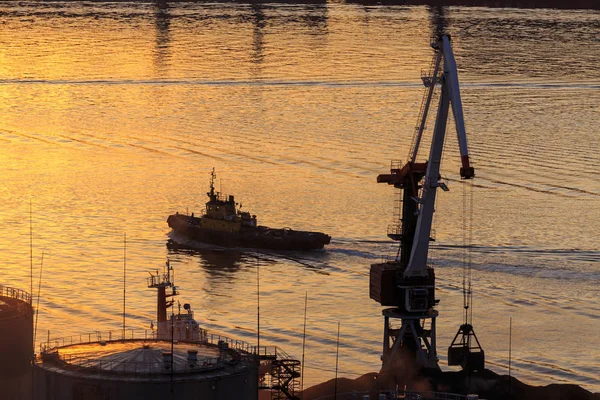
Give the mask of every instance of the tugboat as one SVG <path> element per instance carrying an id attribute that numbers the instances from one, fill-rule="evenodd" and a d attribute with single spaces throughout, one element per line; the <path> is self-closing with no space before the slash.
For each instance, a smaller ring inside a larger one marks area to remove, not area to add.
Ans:
<path id="1" fill-rule="evenodd" d="M 278 250 L 318 250 L 330 243 L 331 237 L 321 232 L 298 231 L 287 228 L 275 229 L 258 225 L 256 216 L 241 210 L 232 195 L 222 198 L 221 193 L 215 191 L 214 184 L 216 175 L 213 167 L 210 182 L 210 191 L 206 193 L 210 200 L 206 203 L 205 212 L 199 216 L 176 213 L 169 216 L 167 220 L 168 225 L 175 232 L 189 239 L 221 246 L 228 247 L 256 248 Z"/>

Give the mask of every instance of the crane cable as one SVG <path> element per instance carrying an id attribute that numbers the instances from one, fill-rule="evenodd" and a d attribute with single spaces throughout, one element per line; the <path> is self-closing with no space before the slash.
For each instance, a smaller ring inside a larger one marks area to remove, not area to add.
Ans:
<path id="1" fill-rule="evenodd" d="M 468 324 L 468 311 L 469 305 L 467 297 L 467 289 L 466 285 L 467 273 L 467 252 L 466 248 L 467 240 L 467 203 L 466 182 L 463 181 L 462 192 L 462 243 L 462 264 L 463 262 L 462 281 L 463 305 L 465 315 L 464 316 L 464 324 Z"/>
<path id="2" fill-rule="evenodd" d="M 464 319 L 464 324 L 470 324 L 472 321 L 472 261 L 471 257 L 472 255 L 471 249 L 472 241 L 473 199 L 473 187 L 471 182 L 463 181 L 463 280 L 462 284 L 463 288 L 463 304 L 465 316 Z"/>
<path id="3" fill-rule="evenodd" d="M 474 187 L 472 181 L 473 180 L 469 180 L 469 192 L 470 196 L 469 209 L 469 227 L 468 235 L 469 233 L 468 242 L 468 291 L 470 312 L 470 316 L 469 323 L 472 323 L 473 311 L 473 295 L 471 283 L 472 281 L 471 277 L 472 273 L 472 256 L 473 222 L 473 197 Z"/>

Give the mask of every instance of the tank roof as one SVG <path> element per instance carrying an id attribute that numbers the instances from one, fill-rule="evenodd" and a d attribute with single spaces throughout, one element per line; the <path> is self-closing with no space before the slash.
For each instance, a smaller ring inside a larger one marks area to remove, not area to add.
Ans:
<path id="1" fill-rule="evenodd" d="M 184 342 L 174 342 L 172 365 L 170 357 L 172 343 L 166 340 L 144 339 L 123 340 L 77 344 L 55 348 L 54 352 L 42 354 L 41 362 L 36 365 L 46 369 L 62 370 L 66 373 L 83 375 L 96 374 L 102 375 L 111 374 L 117 378 L 130 379 L 142 378 L 147 379 L 151 375 L 153 380 L 170 379 L 171 374 L 175 375 L 176 379 L 206 379 L 231 374 L 246 369 L 249 363 L 241 362 L 241 358 L 237 352 L 228 349 L 223 351 L 217 346 L 211 344 Z M 171 373 L 171 364 L 174 369 Z"/>

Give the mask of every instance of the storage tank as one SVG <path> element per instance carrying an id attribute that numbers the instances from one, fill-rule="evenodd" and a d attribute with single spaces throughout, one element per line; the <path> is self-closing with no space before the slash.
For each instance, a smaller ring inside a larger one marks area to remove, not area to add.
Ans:
<path id="1" fill-rule="evenodd" d="M 0 384 L 2 388 L 1 398 L 9 400 L 14 399 L 31 399 L 31 361 L 33 354 L 33 309 L 31 303 L 31 294 L 16 288 L 0 285 Z"/>
<path id="2" fill-rule="evenodd" d="M 190 342 L 140 338 L 104 341 L 99 335 L 70 338 L 75 344 L 67 344 L 69 339 L 43 345 L 45 348 L 34 365 L 34 399 L 41 400 L 112 400 L 127 399 L 162 400 L 171 398 L 181 400 L 191 399 L 254 400 L 258 399 L 258 372 L 256 359 L 248 350 L 250 345 L 215 335 L 207 335 L 202 342 Z"/>

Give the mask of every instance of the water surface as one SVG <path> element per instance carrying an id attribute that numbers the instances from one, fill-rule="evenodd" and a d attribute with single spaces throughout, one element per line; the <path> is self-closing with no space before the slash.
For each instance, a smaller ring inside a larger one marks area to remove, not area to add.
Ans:
<path id="1" fill-rule="evenodd" d="M 256 338 L 256 267 L 261 275 L 261 343 L 275 343 L 297 357 L 302 355 L 304 296 L 308 292 L 305 385 L 334 377 L 337 321 L 341 321 L 340 372 L 350 377 L 379 369 L 383 323 L 380 306 L 368 297 L 368 266 L 397 251 L 385 234 L 393 214 L 394 189 L 375 183 L 376 175 L 388 171 L 390 159 L 406 159 L 423 92 L 419 74 L 431 63 L 430 36 L 442 25 L 452 35 L 460 76 L 470 149 L 476 170 L 472 212 L 463 213 L 463 199 L 471 194 L 458 178 L 459 159 L 454 132 L 449 133 L 442 168 L 451 190 L 439 195 L 435 222 L 436 240 L 431 255 L 437 271 L 440 303 L 438 325 L 441 364 L 445 364 L 445 350 L 462 321 L 463 246 L 471 236 L 474 298 L 473 322 L 491 370 L 507 374 L 509 317 L 513 317 L 513 375 L 531 384 L 572 383 L 600 392 L 599 299 L 600 178 L 597 173 L 600 150 L 597 127 L 600 116 L 600 16 L 599 12 L 406 6 L 179 3 L 162 6 L 140 3 L 0 2 L 0 159 L 2 164 L 0 259 L 2 282 L 30 290 L 29 203 L 33 209 L 33 255 L 35 282 L 44 251 L 44 272 L 37 337 L 66 335 L 121 328 L 123 235 L 127 234 L 127 326 L 146 329 L 155 318 L 154 292 L 146 287 L 146 271 L 161 268 L 167 256 L 173 261 L 182 302 L 190 302 L 204 327 L 253 342 Z M 211 168 L 218 170 L 218 189 L 233 195 L 264 224 L 327 232 L 334 238 L 327 251 L 305 254 L 256 254 L 207 248 L 192 252 L 168 250 L 166 216 L 176 211 L 199 211 L 203 206 Z M 464 235 L 465 221 L 472 221 L 472 235 Z"/>

